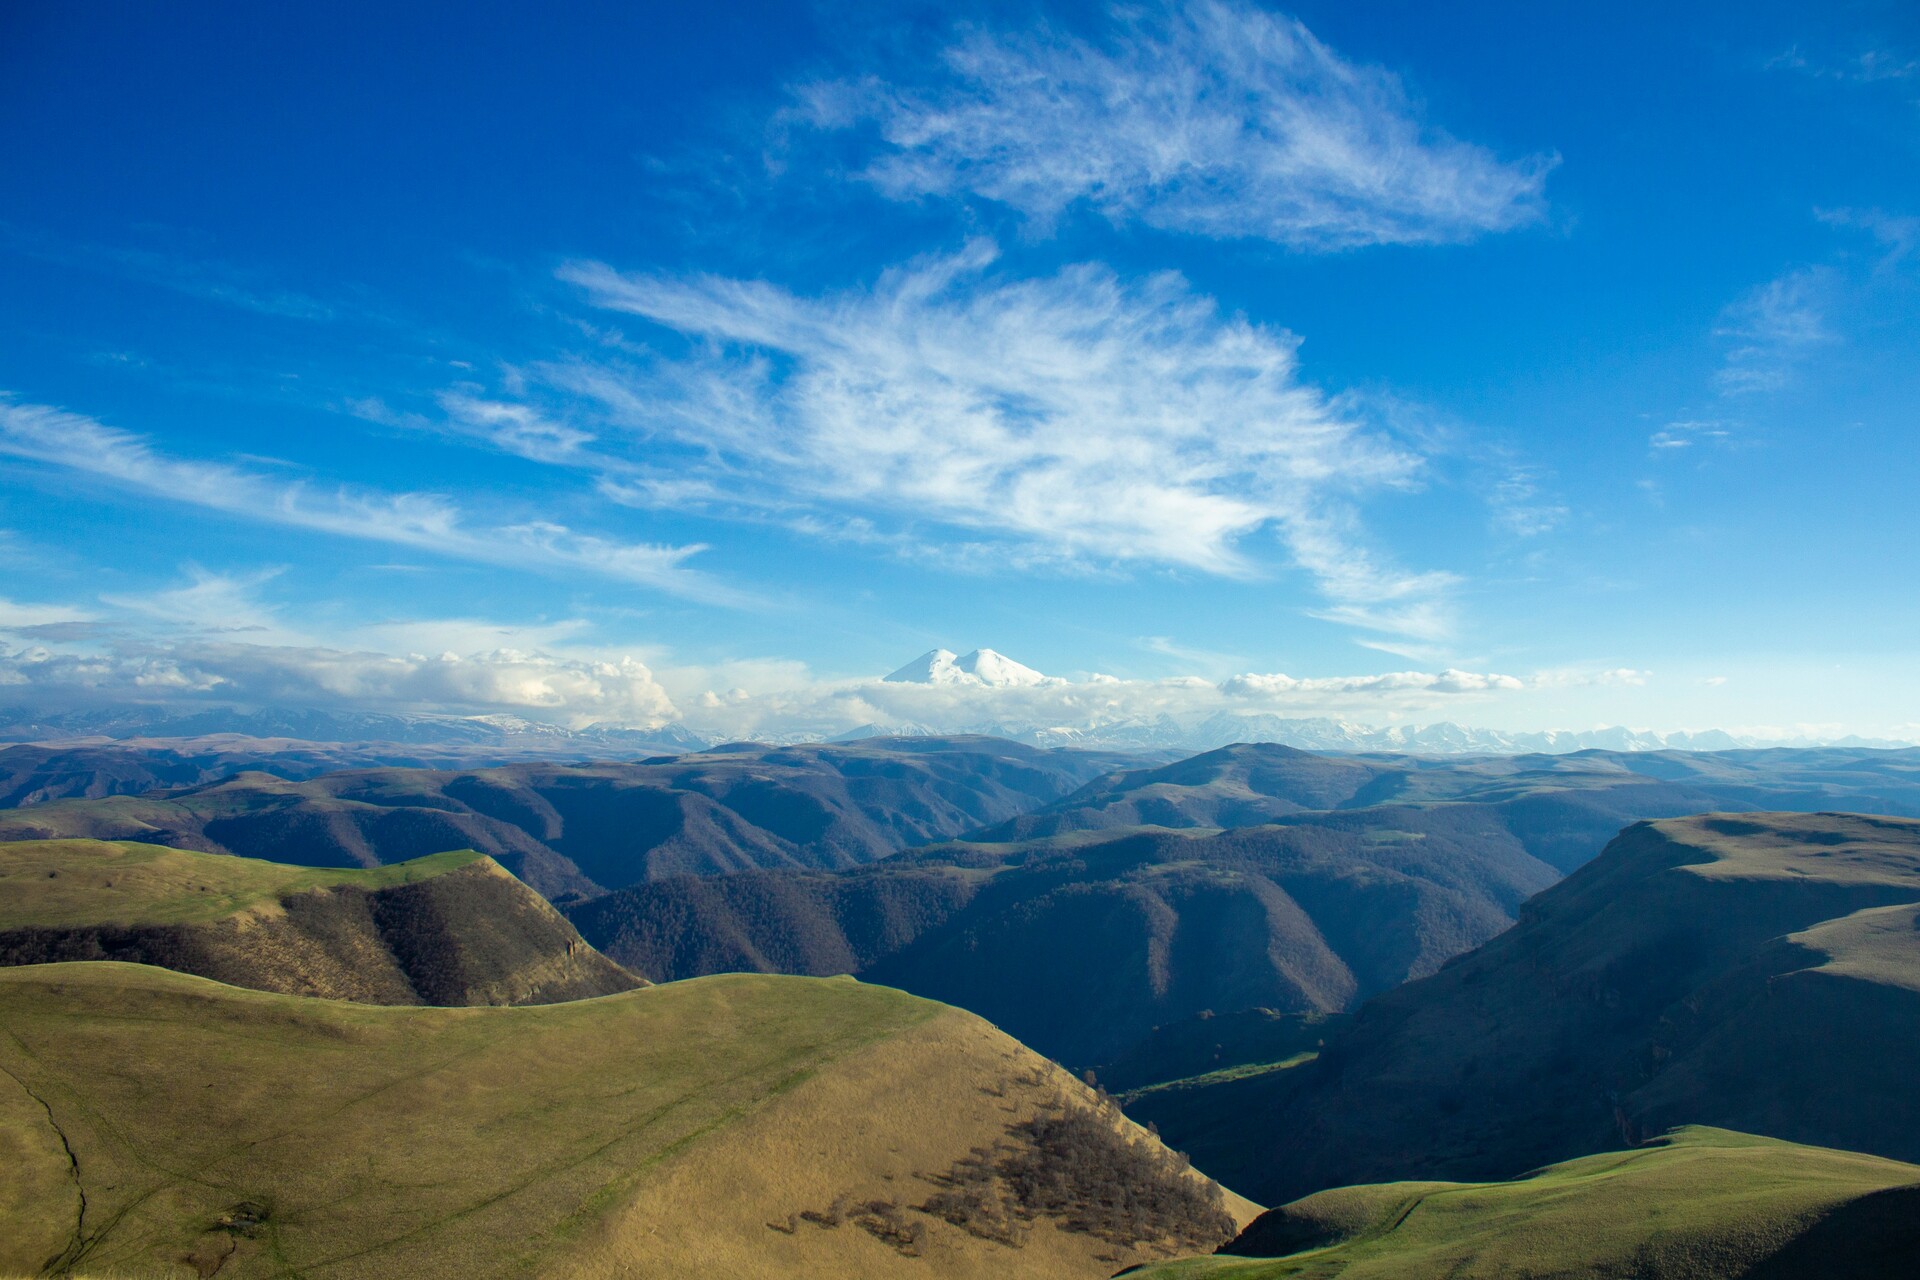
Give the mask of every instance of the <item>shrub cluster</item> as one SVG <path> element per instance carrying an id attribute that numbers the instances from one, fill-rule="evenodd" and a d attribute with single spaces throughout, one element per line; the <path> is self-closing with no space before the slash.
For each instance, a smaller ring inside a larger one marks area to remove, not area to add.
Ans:
<path id="1" fill-rule="evenodd" d="M 1132 1141 L 1098 1110 L 1070 1105 L 1045 1110 L 1008 1130 L 1014 1141 L 976 1150 L 935 1181 L 939 1188 L 918 1208 L 981 1237 L 1017 1246 L 1027 1225 L 1042 1215 L 1059 1218 L 1066 1228 L 1129 1248 L 1143 1242 L 1168 1242 L 1186 1250 L 1208 1249 L 1231 1237 L 1236 1230 L 1219 1187 L 1188 1176 L 1186 1159 L 1153 1144 Z"/>
<path id="2" fill-rule="evenodd" d="M 920 1244 L 926 1233 L 925 1223 L 909 1218 L 898 1201 L 876 1199 L 854 1203 L 842 1195 L 826 1210 L 807 1210 L 791 1216 L 783 1223 L 767 1222 L 768 1228 L 790 1235 L 797 1231 L 799 1219 L 826 1230 L 836 1229 L 849 1221 L 906 1256 L 920 1257 Z"/>

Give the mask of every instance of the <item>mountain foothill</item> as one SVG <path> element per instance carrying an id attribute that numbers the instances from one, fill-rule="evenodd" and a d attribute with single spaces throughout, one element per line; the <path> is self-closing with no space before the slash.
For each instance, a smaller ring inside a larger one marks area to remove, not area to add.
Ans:
<path id="1" fill-rule="evenodd" d="M 318 866 L 373 866 L 463 847 L 486 852 L 552 901 L 562 903 L 670 873 L 714 874 L 768 866 L 843 868 L 873 861 L 906 846 L 951 838 L 1064 796 L 1126 759 L 1112 753 L 1041 750 L 983 738 L 770 748 L 748 744 L 638 762 L 528 763 L 481 769 L 352 768 L 297 779 L 269 775 L 247 758 L 229 755 L 233 773 L 198 785 L 107 795 L 106 788 L 138 778 L 140 765 L 123 763 L 104 781 L 101 747 L 51 761 L 42 747 L 0 749 L 0 774 L 13 794 L 59 796 L 0 814 L 0 840 L 69 837 L 141 841 Z"/>
<path id="2" fill-rule="evenodd" d="M 408 746 L 228 739 L 0 748 L 0 1137 L 19 1176 L 0 1193 L 0 1275 L 686 1275 L 1215 1276 L 1866 1276 L 1919 1247 L 1920 1121 L 1906 1077 L 1920 1029 L 1920 752 L 1859 748 L 1435 758 L 1240 744 L 1182 759 L 928 736 L 793 747 L 745 744 L 636 759 L 410 760 Z"/>
<path id="3" fill-rule="evenodd" d="M 1233 1188 L 1275 1205 L 1210 1263 L 1144 1272 L 1157 1277 L 1636 1275 L 1653 1277 L 1870 1278 L 1909 1274 L 1920 1246 L 1920 1110 L 1911 1087 L 1912 1046 L 1920 1042 L 1920 821 L 1885 816 L 1748 812 L 1635 823 L 1590 864 L 1528 902 L 1514 928 L 1430 975 L 1375 998 L 1279 1071 L 1215 1074 L 1135 1097 L 1130 1110 Z"/>
<path id="4" fill-rule="evenodd" d="M 1157 1123 L 1230 1184 L 1270 1204 L 1334 1186 L 1406 1178 L 1483 1180 L 1646 1140 L 1678 1124 L 1697 1123 L 1920 1162 L 1920 1100 L 1907 1085 L 1920 1013 L 1920 821 L 1874 815 L 1714 814 L 1632 825 L 1588 866 L 1527 902 L 1515 927 L 1430 976 L 1377 996 L 1328 1039 L 1317 1059 L 1295 1070 L 1226 1085 L 1209 1101 L 1191 1097 Z M 1243 1123 L 1249 1112 L 1264 1117 L 1257 1133 Z"/>

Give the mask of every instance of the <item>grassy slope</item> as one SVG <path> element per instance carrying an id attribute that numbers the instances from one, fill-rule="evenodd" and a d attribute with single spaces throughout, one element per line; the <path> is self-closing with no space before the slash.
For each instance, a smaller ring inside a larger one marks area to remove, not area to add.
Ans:
<path id="1" fill-rule="evenodd" d="M 1238 1190 L 1279 1203 L 1330 1186 L 1403 1178 L 1492 1179 L 1696 1123 L 1909 1160 L 1920 1159 L 1920 1101 L 1911 1088 L 1909 1051 L 1920 1021 L 1920 821 L 1851 815 L 1738 814 L 1672 820 L 1629 828 L 1597 861 L 1529 902 L 1517 927 L 1430 977 L 1375 998 L 1329 1041 L 1319 1061 L 1285 1072 L 1185 1092 L 1176 1111 L 1137 1110 L 1210 1172 Z"/>
<path id="2" fill-rule="evenodd" d="M 156 965 L 254 989 L 383 1004 L 459 1005 L 548 1003 L 625 991 L 643 981 L 590 948 L 553 907 L 489 858 L 467 849 L 371 869 L 317 869 L 133 843 L 73 840 L 0 844 L 0 965 L 111 960 Z"/>
<path id="3" fill-rule="evenodd" d="M 220 1277 L 312 1276 L 739 1275 L 719 1259 L 780 1250 L 839 1275 L 886 1274 L 900 1256 L 866 1231 L 804 1225 L 789 1234 L 766 1227 L 890 1182 L 907 1201 L 972 1148 L 997 1142 L 1022 1109 L 1078 1088 L 1066 1075 L 972 1017 L 892 990 L 842 981 L 746 976 L 712 978 L 567 1004 L 516 1008 L 386 1008 L 259 994 L 142 966 L 90 962 L 0 971 L 0 1153 L 17 1172 L 0 1190 L 10 1231 L 0 1234 L 0 1274 L 58 1265 L 89 1274 L 193 1275 L 219 1262 Z M 924 1253 L 928 1275 L 1104 1275 L 1145 1255 L 1039 1223 L 1027 1249 L 1007 1249 L 931 1219 Z"/>
<path id="4" fill-rule="evenodd" d="M 437 876 L 484 857 L 473 850 L 448 852 L 378 868 L 310 868 L 132 842 L 71 839 L 0 843 L 0 928 L 84 926 L 105 923 L 128 925 L 174 925 L 204 923 L 276 901 L 293 893 L 348 886 L 370 892 Z"/>
<path id="5" fill-rule="evenodd" d="M 1134 1273 L 1144 1280 L 1292 1280 L 1408 1280 L 1632 1275 L 1642 1280 L 1688 1280 L 1773 1274 L 1864 1276 L 1920 1243 L 1920 1220 L 1912 1217 L 1913 1196 L 1898 1191 L 1877 1222 L 1868 1223 L 1872 1196 L 1890 1188 L 1920 1188 L 1920 1167 L 1857 1154 L 1791 1144 L 1715 1129 L 1689 1127 L 1649 1147 L 1591 1156 L 1547 1168 L 1523 1180 L 1492 1184 L 1392 1183 L 1325 1191 L 1272 1212 L 1232 1247 L 1253 1249 L 1264 1232 L 1273 1244 L 1306 1246 L 1284 1258 L 1201 1258 Z M 1805 1271 L 1792 1266 L 1795 1254 L 1815 1254 Z M 1823 1218 L 1843 1229 L 1821 1232 Z"/>

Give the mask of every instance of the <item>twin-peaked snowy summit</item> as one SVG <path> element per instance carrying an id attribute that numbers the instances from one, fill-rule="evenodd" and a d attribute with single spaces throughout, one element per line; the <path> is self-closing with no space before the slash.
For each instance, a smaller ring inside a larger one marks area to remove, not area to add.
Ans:
<path id="1" fill-rule="evenodd" d="M 1057 678 L 1044 675 L 991 649 L 979 648 L 961 657 L 944 648 L 936 648 L 884 677 L 885 682 L 953 686 L 1001 688 L 1031 687 L 1056 682 Z"/>

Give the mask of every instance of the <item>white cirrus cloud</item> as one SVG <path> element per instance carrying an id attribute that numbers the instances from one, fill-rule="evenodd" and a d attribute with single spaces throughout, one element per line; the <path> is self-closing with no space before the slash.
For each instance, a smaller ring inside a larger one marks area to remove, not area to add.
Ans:
<path id="1" fill-rule="evenodd" d="M 1852 208 L 1815 209 L 1816 218 L 1829 226 L 1865 232 L 1877 243 L 1882 253 L 1874 268 L 1876 274 L 1883 274 L 1899 267 L 1909 260 L 1920 243 L 1920 216 L 1891 214 L 1879 208 Z"/>
<path id="2" fill-rule="evenodd" d="M 1690 448 L 1697 443 L 1710 444 L 1721 444 L 1731 440 L 1733 435 L 1731 424 L 1722 420 L 1688 420 L 1671 421 L 1649 437 L 1649 448 L 1657 454 Z"/>
<path id="3" fill-rule="evenodd" d="M 1826 318 L 1837 284 L 1831 268 L 1806 267 L 1791 271 L 1748 292 L 1725 310 L 1715 331 L 1728 345 L 1722 368 L 1716 373 L 1715 384 L 1723 392 L 1736 395 L 1779 390 L 1790 382 L 1793 372 L 1810 351 L 1835 339 Z"/>
<path id="4" fill-rule="evenodd" d="M 1493 527 L 1515 537 L 1528 539 L 1547 534 L 1560 526 L 1570 515 L 1569 508 L 1554 497 L 1549 489 L 1550 479 L 1540 468 L 1502 458 L 1502 471 L 1489 487 L 1487 500 Z"/>
<path id="5" fill-rule="evenodd" d="M 1920 75 L 1920 60 L 1905 50 L 1891 46 L 1871 47 L 1842 56 L 1829 56 L 1808 52 L 1796 45 L 1766 61 L 1767 68 L 1792 70 L 1809 76 L 1857 84 L 1904 81 Z"/>
<path id="6" fill-rule="evenodd" d="M 205 635 L 248 633 L 256 643 L 265 634 L 277 639 L 297 638 L 297 633 L 287 631 L 273 606 L 260 602 L 259 589 L 280 575 L 278 568 L 243 574 L 212 572 L 194 564 L 185 567 L 186 582 L 137 594 L 102 594 L 101 603 L 136 616 L 142 622 L 193 631 Z"/>
<path id="7" fill-rule="evenodd" d="M 553 463 L 568 463 L 594 442 L 591 435 L 567 424 L 542 417 L 523 404 L 493 400 L 465 391 L 447 391 L 439 399 L 448 419 L 502 451 L 534 461 Z"/>
<path id="8" fill-rule="evenodd" d="M 809 298 L 765 282 L 623 274 L 601 263 L 569 263 L 560 273 L 600 306 L 641 316 L 686 338 L 684 354 L 645 361 L 556 364 L 536 371 L 554 391 L 595 401 L 627 432 L 627 454 L 602 431 L 615 499 L 639 503 L 689 492 L 799 522 L 825 511 L 856 518 L 863 539 L 884 539 L 871 521 L 884 516 L 923 549 L 992 539 L 1012 565 L 1067 561 L 1159 565 L 1251 579 L 1264 571 L 1249 545 L 1263 531 L 1276 536 L 1328 599 L 1327 615 L 1360 627 L 1436 636 L 1445 630 L 1448 574 L 1402 572 L 1367 547 L 1354 507 L 1360 495 L 1418 484 L 1424 459 L 1300 379 L 1294 336 L 1227 314 L 1172 272 L 1128 282 L 1101 265 L 1077 265 L 1040 279 L 997 278 L 993 245 L 978 241 L 957 255 L 924 259 L 884 273 L 873 286 Z M 635 468 L 672 450 L 677 457 L 656 488 Z"/>
<path id="9" fill-rule="evenodd" d="M 880 149 L 859 175 L 889 197 L 904 199 L 971 193 L 1045 221 L 1080 201 L 1110 219 L 1218 238 L 1259 238 L 1306 250 L 1459 241 L 1537 221 L 1544 215 L 1543 187 L 1553 156 L 1510 163 L 1427 124 L 1396 75 L 1344 59 L 1295 19 L 1231 0 L 1115 8 L 1105 39 L 1095 43 L 1043 27 L 1014 34 L 962 27 L 926 77 L 893 82 L 873 77 L 802 84 L 785 119 L 825 130 L 875 126 Z"/>
<path id="10" fill-rule="evenodd" d="M 379 397 L 349 397 L 338 406 L 358 419 L 403 431 L 434 433 L 482 445 L 503 453 L 551 465 L 566 465 L 586 458 L 593 436 L 561 421 L 555 421 L 520 403 L 489 398 L 467 383 L 442 392 L 436 399 L 441 415 L 437 418 L 415 411 L 396 410 Z"/>
<path id="11" fill-rule="evenodd" d="M 341 485 L 330 488 L 276 477 L 225 462 L 179 458 L 160 451 L 145 438 L 73 412 L 0 398 L 0 454 L 85 474 L 117 486 L 168 500 L 269 523 L 418 549 L 461 560 L 546 571 L 576 571 L 647 586 L 714 603 L 740 604 L 740 595 L 683 563 L 705 547 L 627 543 L 573 530 L 541 519 L 493 526 L 475 524 L 461 507 L 443 495 L 417 492 L 387 492 Z"/>

